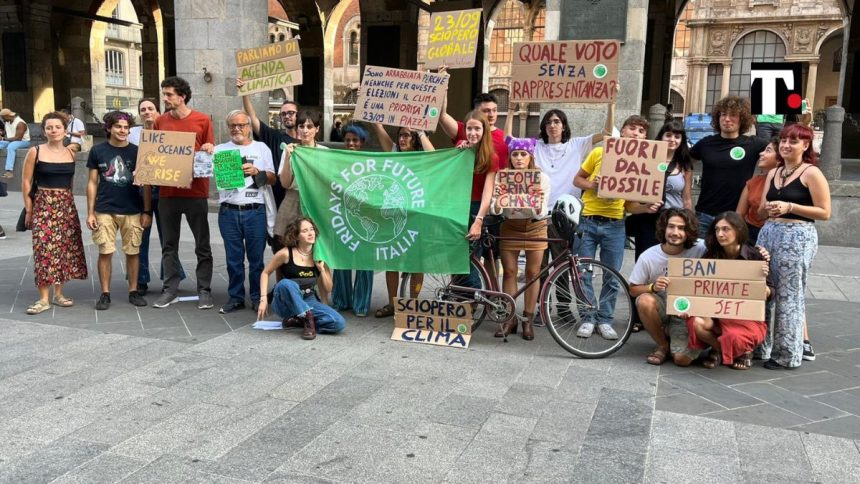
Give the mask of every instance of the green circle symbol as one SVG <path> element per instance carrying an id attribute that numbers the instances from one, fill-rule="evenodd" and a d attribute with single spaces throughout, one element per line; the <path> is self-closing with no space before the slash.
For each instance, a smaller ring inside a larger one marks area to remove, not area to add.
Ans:
<path id="1" fill-rule="evenodd" d="M 680 297 L 675 300 L 674 305 L 675 310 L 679 312 L 687 312 L 690 307 L 690 303 L 688 299 L 684 297 Z"/>
<path id="2" fill-rule="evenodd" d="M 439 113 L 437 108 L 434 107 L 430 109 L 429 112 L 430 117 L 437 117 Z"/>
<path id="3" fill-rule="evenodd" d="M 593 74 L 596 78 L 601 79 L 605 77 L 608 73 L 608 68 L 603 64 L 597 64 L 593 69 Z"/>
<path id="4" fill-rule="evenodd" d="M 730 154 L 731 158 L 735 160 L 740 160 L 744 158 L 746 153 L 745 152 L 744 148 L 740 147 L 735 147 L 731 149 Z"/>
<path id="5" fill-rule="evenodd" d="M 663 172 L 667 171 L 668 167 L 668 164 L 664 162 L 665 163 L 662 163 L 658 164 L 658 171 Z"/>
<path id="6" fill-rule="evenodd" d="M 468 330 L 468 328 L 466 324 L 461 323 L 456 328 L 458 333 L 463 334 L 467 332 Z"/>

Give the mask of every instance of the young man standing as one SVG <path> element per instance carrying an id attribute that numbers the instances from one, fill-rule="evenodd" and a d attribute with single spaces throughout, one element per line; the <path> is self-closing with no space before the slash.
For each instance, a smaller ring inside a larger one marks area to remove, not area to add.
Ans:
<path id="1" fill-rule="evenodd" d="M 498 103 L 496 98 L 493 94 L 487 93 L 480 93 L 473 101 L 473 108 L 482 112 L 486 117 L 491 128 L 491 134 L 495 154 L 501 163 L 507 163 L 508 157 L 508 149 L 505 140 L 505 132 L 495 126 L 498 116 Z M 454 144 L 466 139 L 465 128 L 465 124 L 461 121 L 455 120 L 451 115 L 447 113 L 447 102 L 446 100 L 439 122 L 445 134 L 451 138 Z M 445 72 L 440 69 L 440 73 Z"/>
<path id="2" fill-rule="evenodd" d="M 196 274 L 198 295 L 198 309 L 208 309 L 214 306 L 211 294 L 211 283 L 213 268 L 213 259 L 210 244 L 208 213 L 209 178 L 194 178 L 190 188 L 181 188 L 162 186 L 159 191 L 159 211 L 162 221 L 164 240 L 162 259 L 164 274 L 163 292 L 153 305 L 157 308 L 163 308 L 177 301 L 178 288 L 181 276 L 181 267 L 178 254 L 182 215 L 184 214 L 195 240 L 195 251 L 197 258 Z M 214 139 L 213 128 L 209 116 L 191 109 L 187 104 L 191 99 L 191 89 L 187 81 L 178 77 L 170 77 L 161 82 L 163 104 L 165 113 L 158 117 L 153 125 L 156 130 L 191 132 L 196 134 L 195 151 L 205 151 L 211 154 L 214 149 Z"/>
<path id="3" fill-rule="evenodd" d="M 276 180 L 272 154 L 266 145 L 251 139 L 250 117 L 244 111 L 234 110 L 227 115 L 226 121 L 232 141 L 216 146 L 215 152 L 238 150 L 242 158 L 242 169 L 245 179 L 245 188 L 219 190 L 220 206 L 218 224 L 224 242 L 228 275 L 228 285 L 229 301 L 220 308 L 220 313 L 229 313 L 245 308 L 244 263 L 246 256 L 248 261 L 250 294 L 253 311 L 257 311 L 261 295 L 260 277 L 264 267 L 264 258 L 267 236 L 271 232 L 267 211 L 271 213 L 272 228 L 274 224 L 274 207 L 267 206 L 274 203 L 270 187 Z"/>
<path id="4" fill-rule="evenodd" d="M 0 117 L 4 124 L 3 130 L 4 136 L 0 141 L 0 149 L 6 149 L 6 155 L 5 172 L 2 178 L 13 178 L 13 173 L 16 156 L 16 150 L 20 148 L 27 148 L 30 144 L 30 138 L 28 124 L 11 109 L 5 108 L 0 111 Z"/>
<path id="5" fill-rule="evenodd" d="M 620 270 L 623 262 L 625 238 L 624 211 L 625 203 L 624 199 L 606 199 L 598 196 L 599 176 L 602 161 L 603 147 L 594 148 L 582 164 L 573 181 L 574 185 L 583 190 L 583 208 L 581 222 L 582 237 L 575 242 L 574 252 L 584 257 L 595 257 L 600 247 L 600 260 L 616 270 Z M 618 339 L 618 335 L 611 325 L 617 294 L 620 288 L 612 287 L 611 283 L 601 287 L 597 314 L 588 314 L 583 317 L 584 321 L 577 331 L 577 336 L 583 338 L 591 337 L 596 325 L 598 331 L 603 338 L 611 340 Z M 632 115 L 625 120 L 621 129 L 621 137 L 644 139 L 647 135 L 649 124 L 642 116 Z M 593 293 L 593 281 L 587 281 L 585 291 Z"/>
<path id="6" fill-rule="evenodd" d="M 699 237 L 703 238 L 716 215 L 722 212 L 735 210 L 746 183 L 754 174 L 760 153 L 764 150 L 769 140 L 743 135 L 753 126 L 754 120 L 748 100 L 733 96 L 726 96 L 713 106 L 711 124 L 716 133 L 700 140 L 690 150 L 691 158 L 702 161 L 701 191 L 695 208 L 699 223 Z"/>
<path id="7" fill-rule="evenodd" d="M 646 330 L 657 345 L 654 351 L 645 360 L 651 365 L 661 365 L 671 353 L 675 365 L 687 366 L 699 356 L 700 350 L 689 348 L 688 343 L 689 332 L 685 320 L 680 317 L 667 315 L 666 304 L 667 299 L 666 290 L 671 282 L 667 276 L 668 260 L 672 258 L 699 258 L 705 253 L 705 246 L 701 241 L 697 241 L 698 223 L 694 213 L 687 209 L 669 208 L 661 212 L 656 228 L 659 244 L 644 251 L 636 263 L 629 279 L 631 295 L 636 299 L 637 312 Z"/>
<path id="8" fill-rule="evenodd" d="M 87 189 L 87 225 L 92 232 L 93 240 L 99 249 L 98 270 L 102 293 L 95 305 L 95 310 L 107 310 L 111 303 L 110 287 L 112 270 L 112 257 L 115 250 L 117 231 L 121 234 L 123 252 L 126 256 L 127 277 L 129 290 L 128 302 L 136 306 L 146 306 L 147 302 L 138 292 L 139 254 L 143 231 L 152 223 L 151 199 L 147 185 L 142 198 L 139 188 L 133 184 L 133 174 L 136 168 L 137 146 L 128 142 L 130 115 L 119 111 L 111 111 L 103 117 L 109 140 L 92 148 L 88 159 L 89 177 Z"/>

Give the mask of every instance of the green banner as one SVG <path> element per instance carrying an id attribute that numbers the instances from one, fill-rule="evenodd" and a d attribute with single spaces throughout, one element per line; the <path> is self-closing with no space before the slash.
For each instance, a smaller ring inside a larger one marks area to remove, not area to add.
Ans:
<path id="1" fill-rule="evenodd" d="M 218 190 L 227 190 L 245 188 L 245 176 L 242 167 L 243 162 L 241 154 L 239 150 L 228 150 L 226 151 L 215 152 L 213 160 L 213 174 L 216 181 L 216 186 Z"/>
<path id="2" fill-rule="evenodd" d="M 303 213 L 316 222 L 320 231 L 317 247 L 321 258 L 335 269 L 389 270 L 402 272 L 463 274 L 468 272 L 469 247 L 466 238 L 474 157 L 472 150 L 451 149 L 429 152 L 390 153 L 316 149 L 298 147 L 293 154 L 292 163 L 300 193 Z"/>

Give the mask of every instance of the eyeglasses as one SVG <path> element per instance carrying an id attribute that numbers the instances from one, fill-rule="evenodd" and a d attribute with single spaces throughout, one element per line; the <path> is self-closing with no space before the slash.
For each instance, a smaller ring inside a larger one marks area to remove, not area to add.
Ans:
<path id="1" fill-rule="evenodd" d="M 243 129 L 249 126 L 250 123 L 244 123 L 240 124 L 228 124 L 229 129 L 232 130 L 239 129 Z"/>
<path id="2" fill-rule="evenodd" d="M 400 133 L 399 136 L 400 139 L 405 139 L 412 138 L 412 134 L 410 133 Z"/>
<path id="3" fill-rule="evenodd" d="M 294 116 L 297 114 L 297 111 L 283 111 L 285 112 L 280 112 L 279 116 L 283 117 L 287 117 Z"/>

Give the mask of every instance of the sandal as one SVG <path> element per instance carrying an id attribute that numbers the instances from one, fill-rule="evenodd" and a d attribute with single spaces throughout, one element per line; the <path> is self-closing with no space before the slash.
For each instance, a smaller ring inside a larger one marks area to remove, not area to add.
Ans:
<path id="1" fill-rule="evenodd" d="M 668 348 L 664 348 L 659 346 L 646 357 L 646 362 L 652 365 L 656 365 L 658 366 L 664 363 L 668 356 Z"/>
<path id="2" fill-rule="evenodd" d="M 26 309 L 26 313 L 32 315 L 39 314 L 50 309 L 51 309 L 51 304 L 47 301 L 42 300 L 38 300 Z"/>
<path id="3" fill-rule="evenodd" d="M 712 349 L 708 355 L 704 358 L 703 363 L 703 367 L 707 369 L 713 369 L 720 364 L 721 360 L 721 354 L 717 351 Z"/>
<path id="4" fill-rule="evenodd" d="M 70 307 L 74 305 L 74 301 L 73 300 L 62 295 L 55 295 L 52 300 L 53 304 L 62 307 Z"/>
<path id="5" fill-rule="evenodd" d="M 392 304 L 387 304 L 375 312 L 375 318 L 382 318 L 394 316 L 395 310 Z"/>
<path id="6" fill-rule="evenodd" d="M 747 352 L 735 359 L 730 367 L 735 370 L 748 370 L 752 365 L 752 353 Z"/>
<path id="7" fill-rule="evenodd" d="M 644 329 L 642 323 L 637 322 L 635 323 L 634 323 L 631 329 L 632 334 L 633 333 L 637 333 Z"/>

